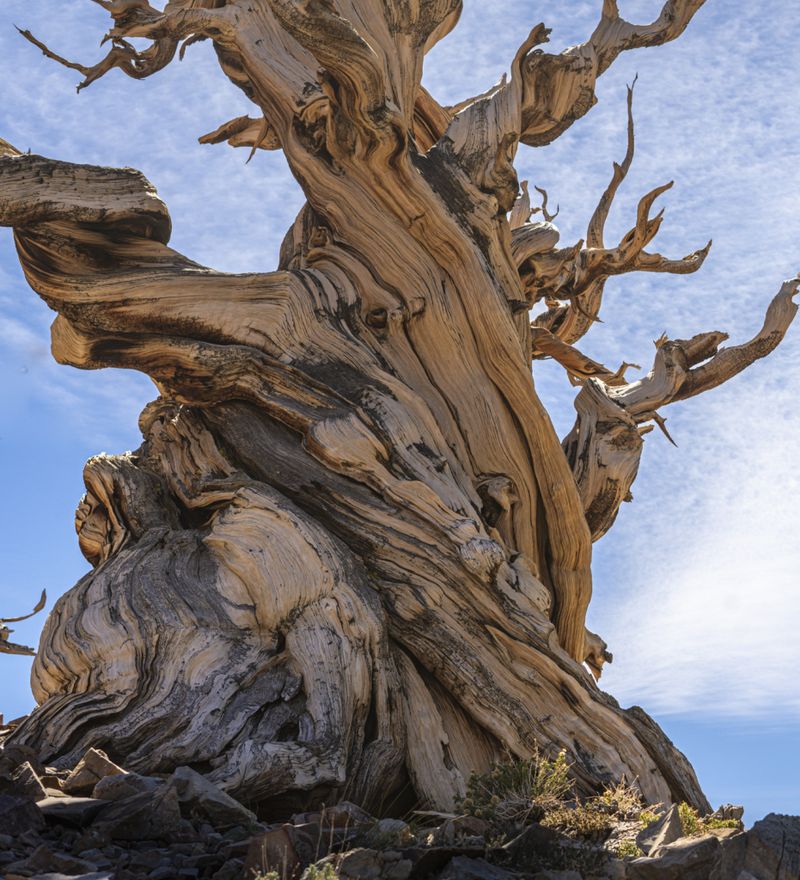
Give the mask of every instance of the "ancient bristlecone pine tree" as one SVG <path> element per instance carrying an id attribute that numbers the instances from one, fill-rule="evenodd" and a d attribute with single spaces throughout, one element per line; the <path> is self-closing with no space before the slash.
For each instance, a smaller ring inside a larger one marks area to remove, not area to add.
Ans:
<path id="1" fill-rule="evenodd" d="M 707 248 L 675 261 L 646 250 L 662 221 L 650 211 L 663 186 L 643 197 L 633 229 L 613 248 L 603 239 L 606 216 L 633 158 L 633 139 L 589 225 L 586 241 L 561 249 L 549 213 L 538 223 L 513 167 L 517 147 L 549 144 L 593 106 L 595 82 L 623 50 L 662 44 L 680 36 L 704 0 L 670 0 L 652 25 L 630 25 L 609 0 L 589 41 L 556 55 L 543 51 L 548 29 L 534 26 L 500 85 L 455 107 L 442 107 L 421 85 L 424 55 L 457 24 L 462 0 L 170 0 L 162 12 L 142 0 L 95 0 L 113 16 L 109 54 L 93 68 L 67 61 L 23 31 L 49 57 L 83 73 L 85 86 L 116 67 L 137 80 L 158 72 L 190 43 L 210 39 L 224 74 L 254 102 L 255 116 L 230 120 L 201 141 L 283 151 L 308 201 L 284 239 L 277 272 L 228 276 L 193 262 L 168 247 L 171 219 L 152 185 L 136 171 L 76 165 L 23 154 L 1 142 L 0 222 L 12 227 L 27 281 L 58 315 L 51 332 L 58 362 L 90 369 L 112 366 L 139 369 L 154 379 L 162 395 L 140 416 L 144 443 L 135 453 L 90 459 L 76 522 L 81 548 L 94 569 L 57 603 L 45 627 L 32 677 L 38 708 L 13 736 L 55 764 L 72 762 L 90 745 L 103 747 L 132 770 L 161 771 L 188 763 L 248 802 L 346 798 L 372 806 L 412 801 L 446 809 L 464 790 L 465 776 L 499 756 L 566 749 L 580 790 L 590 791 L 613 777 L 637 778 L 646 798 L 707 805 L 689 764 L 641 709 L 623 710 L 593 682 L 608 654 L 602 639 L 586 630 L 592 544 L 610 528 L 635 478 L 644 439 L 662 407 L 718 385 L 776 347 L 794 316 L 797 281 L 787 282 L 769 308 L 763 329 L 749 344 L 721 349 L 724 333 L 658 341 L 653 371 L 636 383 L 582 355 L 575 346 L 597 318 L 607 277 L 631 271 L 688 273 L 701 267 Z M 535 392 L 530 363 L 546 356 L 559 362 L 578 389 L 573 432 L 561 442 Z M 538 302 L 545 306 L 531 326 L 529 311 Z"/>

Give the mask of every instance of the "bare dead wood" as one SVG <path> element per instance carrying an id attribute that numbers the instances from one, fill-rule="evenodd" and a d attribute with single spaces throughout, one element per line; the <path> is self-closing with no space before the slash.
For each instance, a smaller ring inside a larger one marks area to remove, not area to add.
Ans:
<path id="1" fill-rule="evenodd" d="M 46 602 L 46 591 L 43 591 L 39 600 L 32 612 L 22 616 L 7 618 L 0 618 L 0 653 L 33 656 L 36 652 L 31 648 L 11 642 L 9 637 L 13 631 L 5 624 L 25 621 L 34 616 L 44 609 Z"/>
<path id="2" fill-rule="evenodd" d="M 81 368 L 126 367 L 151 375 L 162 395 L 141 414 L 142 446 L 133 454 L 91 458 L 76 521 L 80 547 L 94 570 L 59 601 L 47 622 L 32 675 L 38 708 L 12 735 L 57 766 L 71 762 L 90 744 L 108 747 L 131 769 L 157 773 L 190 762 L 248 802 L 345 796 L 371 806 L 410 788 L 422 804 L 447 810 L 464 791 L 467 777 L 499 756 L 568 749 L 580 791 L 592 791 L 613 778 L 638 778 L 647 799 L 707 805 L 690 765 L 643 713 L 625 712 L 593 683 L 611 653 L 584 622 L 591 595 L 591 544 L 611 523 L 636 474 L 642 434 L 664 404 L 714 386 L 776 345 L 794 314 L 785 294 L 751 345 L 718 352 L 719 335 L 661 344 L 653 373 L 637 384 L 582 354 L 573 344 L 597 321 L 604 282 L 622 271 L 693 271 L 705 252 L 677 262 L 646 252 L 662 221 L 649 213 L 662 187 L 642 199 L 635 227 L 615 249 L 603 242 L 605 218 L 634 155 L 630 98 L 628 153 L 591 220 L 586 243 L 563 249 L 546 200 L 536 211 L 513 166 L 518 145 L 550 142 L 592 106 L 596 79 L 621 51 L 676 38 L 703 3 L 674 0 L 651 26 L 630 26 L 609 1 L 589 42 L 556 56 L 544 53 L 548 29 L 534 26 L 511 64 L 510 76 L 477 97 L 444 108 L 421 85 L 423 56 L 459 19 L 460 0 L 373 3 L 363 0 L 172 1 L 161 11 L 143 0 L 101 1 L 113 18 L 110 54 L 93 67 L 64 60 L 26 31 L 25 36 L 49 57 L 83 73 L 85 86 L 117 67 L 134 78 L 149 76 L 195 41 L 211 40 L 223 71 L 253 101 L 255 113 L 226 122 L 201 141 L 282 150 L 308 201 L 285 237 L 277 272 L 231 276 L 197 264 L 169 248 L 170 219 L 153 186 L 138 173 L 27 157 L 0 141 L 0 223 L 13 227 L 21 264 L 32 288 L 58 313 L 52 332 L 56 360 Z M 577 427 L 563 448 L 533 387 L 530 363 L 552 356 L 580 386 Z M 549 309 L 531 330 L 528 308 L 540 299 Z"/>

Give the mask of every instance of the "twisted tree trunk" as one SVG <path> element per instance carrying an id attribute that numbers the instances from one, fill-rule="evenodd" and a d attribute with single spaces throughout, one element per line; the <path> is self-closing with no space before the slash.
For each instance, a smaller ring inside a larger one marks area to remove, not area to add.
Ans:
<path id="1" fill-rule="evenodd" d="M 548 144 L 593 105 L 595 80 L 622 50 L 666 42 L 680 35 L 703 0 L 670 0 L 652 26 L 623 22 L 611 0 L 589 42 L 558 55 L 544 54 L 545 26 L 535 27 L 514 60 L 510 80 L 456 107 L 443 108 L 420 86 L 424 54 L 457 22 L 461 0 L 171 0 L 162 13 L 143 0 L 97 0 L 114 16 L 110 54 L 93 68 L 67 62 L 26 33 L 48 56 L 83 72 L 86 85 L 116 66 L 137 79 L 160 70 L 189 43 L 211 38 L 223 71 L 258 107 L 259 118 L 239 117 L 201 140 L 283 151 L 308 201 L 284 240 L 278 272 L 229 276 L 195 264 L 169 248 L 170 219 L 154 188 L 137 172 L 67 164 L 3 148 L 0 160 L 0 222 L 12 226 L 29 285 L 56 311 L 52 351 L 59 362 L 83 368 L 127 367 L 150 374 L 162 395 L 141 414 L 142 446 L 134 454 L 90 459 L 76 522 L 80 545 L 94 569 L 58 602 L 47 623 L 32 675 L 38 707 L 13 738 L 38 749 L 47 761 L 70 763 L 89 745 L 101 746 L 132 769 L 156 772 L 189 763 L 249 802 L 346 796 L 374 809 L 400 797 L 448 808 L 463 791 L 467 776 L 500 755 L 567 748 L 579 788 L 586 792 L 624 774 L 652 801 L 679 799 L 707 807 L 691 767 L 641 709 L 623 711 L 591 678 L 610 657 L 601 639 L 586 631 L 592 541 L 608 531 L 636 475 L 643 434 L 661 406 L 718 384 L 776 346 L 794 315 L 796 282 L 787 283 L 753 343 L 717 352 L 722 333 L 661 343 L 653 373 L 633 385 L 573 348 L 597 316 L 606 278 L 630 270 L 685 272 L 700 267 L 706 249 L 677 262 L 644 251 L 661 224 L 648 213 L 661 188 L 643 199 L 635 227 L 616 249 L 604 248 L 604 218 L 634 155 L 631 121 L 629 153 L 592 219 L 586 244 L 560 250 L 552 217 L 537 223 L 512 166 L 517 146 Z M 562 446 L 533 388 L 531 360 L 545 355 L 561 362 L 580 389 L 577 424 Z M 541 299 L 549 308 L 530 326 L 529 309 Z M 126 40 L 135 36 L 153 41 L 141 53 Z"/>

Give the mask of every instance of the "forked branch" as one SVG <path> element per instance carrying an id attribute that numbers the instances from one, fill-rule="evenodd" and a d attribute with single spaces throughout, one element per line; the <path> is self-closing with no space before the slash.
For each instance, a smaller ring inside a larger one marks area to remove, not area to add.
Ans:
<path id="1" fill-rule="evenodd" d="M 645 423 L 654 422 L 672 441 L 659 410 L 666 405 L 691 397 L 722 384 L 774 350 L 782 340 L 798 311 L 798 305 L 794 299 L 800 287 L 800 278 L 786 281 L 769 306 L 763 326 L 749 342 L 728 348 L 719 348 L 728 336 L 720 332 L 703 333 L 686 340 L 670 340 L 664 337 L 656 341 L 657 352 L 653 368 L 642 380 L 625 384 L 608 380 L 599 369 L 586 380 L 575 402 L 578 418 L 564 444 L 581 496 L 593 540 L 601 538 L 614 523 L 621 504 L 632 499 L 630 489 L 636 477 L 643 446 L 642 437 L 653 428 Z M 570 357 L 562 356 L 561 361 L 567 370 L 576 374 L 582 367 L 586 376 L 600 365 L 580 362 L 574 350 Z"/>
<path id="2" fill-rule="evenodd" d="M 636 223 L 615 248 L 605 247 L 605 227 L 616 193 L 630 170 L 635 152 L 635 137 L 632 106 L 634 86 L 629 86 L 627 99 L 628 135 L 626 155 L 621 163 L 614 163 L 612 178 L 589 222 L 585 248 L 582 241 L 570 248 L 530 251 L 520 245 L 532 233 L 523 226 L 513 232 L 515 258 L 531 305 L 543 299 L 549 308 L 534 320 L 534 328 L 545 329 L 570 345 L 580 339 L 599 318 L 606 281 L 609 277 L 637 271 L 676 274 L 693 273 L 701 267 L 709 251 L 711 244 L 680 259 L 671 259 L 646 250 L 660 229 L 663 218 L 663 210 L 651 218 L 651 211 L 657 198 L 672 187 L 672 182 L 651 190 L 639 201 Z M 545 355 L 534 347 L 533 358 Z"/>

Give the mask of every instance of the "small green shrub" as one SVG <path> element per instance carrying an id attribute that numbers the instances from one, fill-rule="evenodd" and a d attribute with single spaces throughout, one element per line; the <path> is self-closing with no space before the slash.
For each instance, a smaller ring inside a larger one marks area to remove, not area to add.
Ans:
<path id="1" fill-rule="evenodd" d="M 643 856 L 643 852 L 633 840 L 624 840 L 618 842 L 613 848 L 612 852 L 618 859 L 637 858 Z"/>
<path id="2" fill-rule="evenodd" d="M 541 824 L 559 831 L 571 837 L 585 840 L 594 841 L 604 840 L 610 833 L 614 826 L 614 820 L 609 814 L 596 809 L 591 805 L 579 805 L 573 807 L 565 806 L 547 811 Z"/>
<path id="3" fill-rule="evenodd" d="M 684 802 L 679 805 L 678 810 L 682 829 L 684 836 L 697 836 L 701 834 L 701 821 L 697 811 L 686 803 Z"/>
<path id="4" fill-rule="evenodd" d="M 678 808 L 683 834 L 687 836 L 699 836 L 709 831 L 723 828 L 743 829 L 742 821 L 735 819 L 724 819 L 711 816 L 705 817 L 700 817 L 697 811 L 685 803 L 681 803 Z"/>
<path id="5" fill-rule="evenodd" d="M 710 816 L 703 819 L 701 825 L 706 829 L 722 829 L 727 828 L 742 829 L 744 824 L 740 820 L 732 818 L 726 819 Z"/>
<path id="6" fill-rule="evenodd" d="M 641 797 L 639 791 L 627 784 L 623 778 L 620 782 L 613 786 L 608 786 L 601 795 L 594 799 L 595 803 L 609 813 L 623 819 L 635 819 L 639 817 L 643 809 Z"/>
<path id="7" fill-rule="evenodd" d="M 524 823 L 532 819 L 540 819 L 548 809 L 556 808 L 572 795 L 573 790 L 565 751 L 561 751 L 553 761 L 537 752 L 531 759 L 516 759 L 494 764 L 489 772 L 484 774 L 472 774 L 468 782 L 466 797 L 458 803 L 458 808 L 465 813 L 496 823 Z"/>
<path id="8" fill-rule="evenodd" d="M 303 873 L 302 880 L 338 880 L 338 875 L 333 865 L 330 861 L 326 861 L 321 867 L 316 864 L 309 865 Z"/>
<path id="9" fill-rule="evenodd" d="M 642 827 L 645 828 L 654 823 L 660 818 L 658 814 L 649 810 L 645 809 L 640 813 L 639 820 Z"/>

